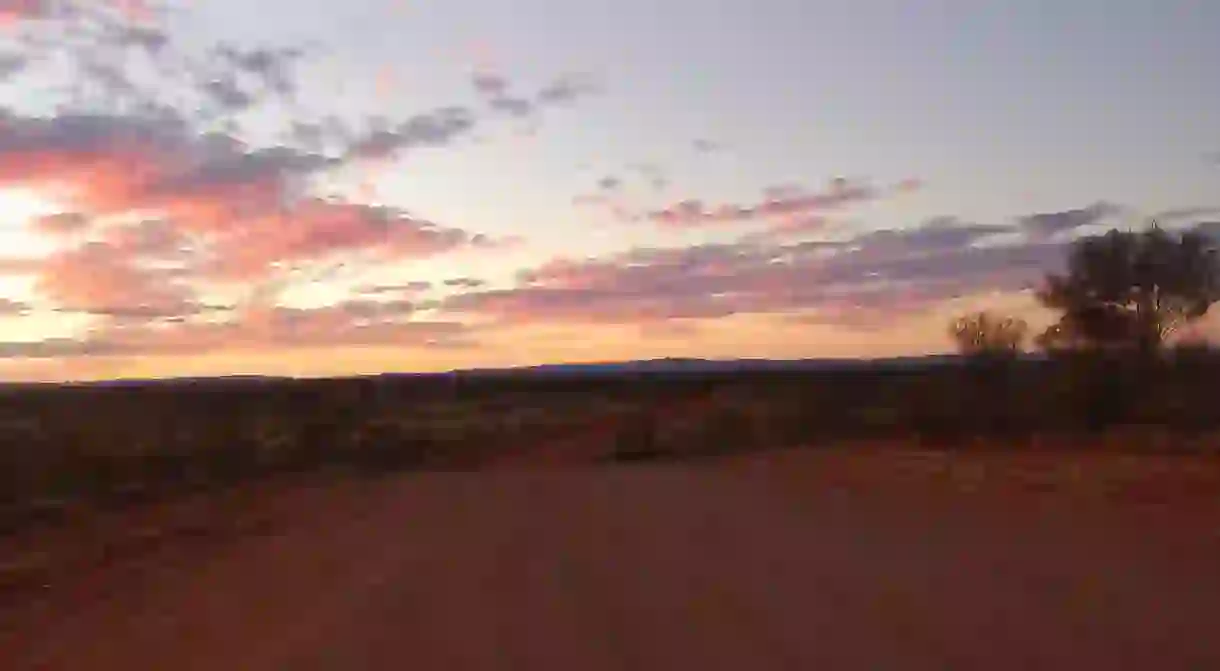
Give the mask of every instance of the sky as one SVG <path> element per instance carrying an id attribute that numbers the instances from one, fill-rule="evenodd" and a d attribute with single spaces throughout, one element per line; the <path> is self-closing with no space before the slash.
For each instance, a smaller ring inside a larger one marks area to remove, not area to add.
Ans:
<path id="1" fill-rule="evenodd" d="M 883 357 L 948 351 L 951 318 L 983 307 L 1037 322 L 1047 319 L 1030 293 L 1046 273 L 1059 271 L 1071 239 L 1115 227 L 1184 226 L 1220 220 L 1220 4 L 1196 0 L 944 1 L 828 0 L 568 0 L 262 0 L 258 1 L 0 0 L 0 379 L 45 381 L 241 374 L 316 376 L 666 357 Z M 1209 318 L 1200 332 L 1220 336 L 1220 319 Z"/>

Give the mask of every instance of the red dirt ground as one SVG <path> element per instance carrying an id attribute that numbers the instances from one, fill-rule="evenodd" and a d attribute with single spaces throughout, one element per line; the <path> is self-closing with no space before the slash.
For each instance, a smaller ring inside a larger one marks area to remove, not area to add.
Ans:
<path id="1" fill-rule="evenodd" d="M 49 574 L 50 586 L 12 596 L 0 609 L 0 670 L 388 669 L 733 669 L 1220 669 L 1220 469 L 1215 461 L 1196 458 L 987 454 L 969 456 L 877 450 L 775 453 L 695 463 L 419 475 L 238 493 L 204 511 L 146 512 L 145 527 L 176 530 L 107 562 L 97 549 L 110 532 L 96 522 L 92 544 L 64 536 L 39 548 L 95 548 L 70 568 L 71 581 Z M 195 516 L 195 526 L 171 522 Z"/>

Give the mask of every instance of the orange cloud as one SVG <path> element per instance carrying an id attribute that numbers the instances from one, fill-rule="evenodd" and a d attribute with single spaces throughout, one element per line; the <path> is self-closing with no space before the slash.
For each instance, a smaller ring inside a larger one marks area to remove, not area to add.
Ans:
<path id="1" fill-rule="evenodd" d="M 193 292 L 169 274 L 137 267 L 115 246 L 93 241 L 80 247 L 54 254 L 45 261 L 37 284 L 38 290 L 62 309 L 103 314 L 142 312 L 152 315 L 179 315 L 193 311 Z"/>

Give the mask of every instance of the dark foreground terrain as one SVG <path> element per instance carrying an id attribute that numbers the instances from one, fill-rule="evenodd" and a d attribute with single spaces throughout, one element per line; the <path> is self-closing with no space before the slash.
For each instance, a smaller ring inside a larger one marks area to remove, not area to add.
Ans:
<path id="1" fill-rule="evenodd" d="M 0 670 L 250 669 L 850 669 L 1220 669 L 1220 570 L 1220 467 L 1209 457 L 925 452 L 861 447 L 853 451 L 782 451 L 688 462 L 625 464 L 538 470 L 519 464 L 485 472 L 404 474 L 369 480 L 344 478 L 256 484 L 39 531 L 39 538 L 8 538 L 9 574 L 43 570 L 44 586 L 11 590 L 0 606 Z"/>

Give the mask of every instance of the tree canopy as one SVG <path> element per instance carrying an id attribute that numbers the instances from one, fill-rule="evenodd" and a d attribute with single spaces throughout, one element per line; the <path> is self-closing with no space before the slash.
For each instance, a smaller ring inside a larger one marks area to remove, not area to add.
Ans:
<path id="1" fill-rule="evenodd" d="M 950 325 L 950 333 L 960 353 L 970 356 L 994 354 L 1015 354 L 1021 347 L 1028 329 L 1026 322 L 1017 318 L 997 316 L 987 311 L 982 311 L 958 318 Z"/>
<path id="2" fill-rule="evenodd" d="M 1046 348 L 1071 347 L 1136 348 L 1147 351 L 1158 349 L 1175 330 L 1205 314 L 1220 297 L 1220 265 L 1212 239 L 1199 230 L 1172 233 L 1155 225 L 1144 231 L 1110 231 L 1103 235 L 1082 238 L 1073 244 L 1068 255 L 1066 274 L 1050 274 L 1037 296 L 1042 304 L 1061 313 L 1061 318 L 1037 339 Z"/>

